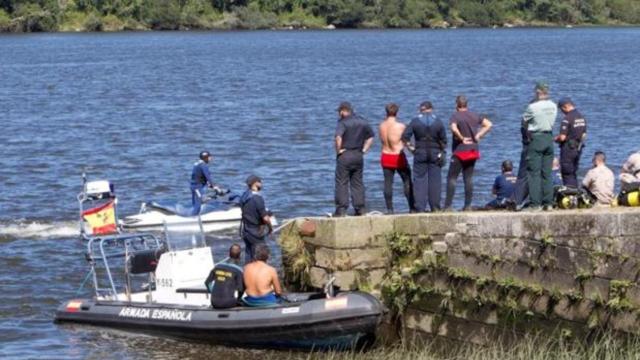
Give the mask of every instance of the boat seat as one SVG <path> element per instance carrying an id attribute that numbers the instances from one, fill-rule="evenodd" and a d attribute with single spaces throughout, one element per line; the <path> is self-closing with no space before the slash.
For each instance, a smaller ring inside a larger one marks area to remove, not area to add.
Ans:
<path id="1" fill-rule="evenodd" d="M 129 273 L 134 274 L 140 274 L 147 273 L 155 271 L 160 257 L 162 253 L 163 253 L 167 250 L 163 248 L 159 248 L 155 249 L 141 250 L 129 253 L 128 262 L 128 267 Z"/>
<path id="2" fill-rule="evenodd" d="M 209 294 L 209 290 L 204 287 L 200 287 L 196 288 L 180 288 L 176 289 L 176 293 L 191 294 Z"/>

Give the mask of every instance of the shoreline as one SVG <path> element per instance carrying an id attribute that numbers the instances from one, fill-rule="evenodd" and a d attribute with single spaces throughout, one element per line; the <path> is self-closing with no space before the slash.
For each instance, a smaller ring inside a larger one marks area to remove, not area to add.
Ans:
<path id="1" fill-rule="evenodd" d="M 159 29 L 147 28 L 125 28 L 96 30 L 78 29 L 70 29 L 51 31 L 12 31 L 0 30 L 0 35 L 39 34 L 86 34 L 109 33 L 148 33 L 201 32 L 218 32 L 222 33 L 264 31 L 265 32 L 281 32 L 292 31 L 296 32 L 315 31 L 369 31 L 373 30 L 378 31 L 433 31 L 456 30 L 521 30 L 544 29 L 623 29 L 640 28 L 640 24 L 621 24 L 617 23 L 605 24 L 590 24 L 540 24 L 512 25 L 508 24 L 499 26 L 473 26 L 469 25 L 461 26 L 435 27 L 423 27 L 419 28 L 409 27 L 375 27 L 371 26 L 361 27 L 332 27 L 331 25 L 323 27 L 289 26 L 262 28 L 234 28 L 218 27 L 196 28 Z"/>

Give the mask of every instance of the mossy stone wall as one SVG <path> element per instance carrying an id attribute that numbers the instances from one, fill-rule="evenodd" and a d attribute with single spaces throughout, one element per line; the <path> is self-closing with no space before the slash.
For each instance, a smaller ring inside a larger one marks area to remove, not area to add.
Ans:
<path id="1" fill-rule="evenodd" d="M 613 208 L 536 213 L 480 212 L 334 218 L 295 219 L 280 236 L 286 281 L 293 288 L 321 288 L 330 276 L 336 276 L 336 285 L 343 289 L 358 289 L 373 293 L 382 299 L 405 334 L 438 336 L 484 344 L 499 338 L 508 339 L 533 331 L 556 331 L 563 336 L 584 334 L 601 329 L 640 334 L 640 209 Z"/>

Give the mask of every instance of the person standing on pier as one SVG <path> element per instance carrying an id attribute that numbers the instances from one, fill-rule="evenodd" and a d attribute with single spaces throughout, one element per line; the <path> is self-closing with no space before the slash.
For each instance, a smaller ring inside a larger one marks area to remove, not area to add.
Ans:
<path id="1" fill-rule="evenodd" d="M 565 97 L 560 100 L 558 104 L 559 109 L 565 114 L 561 124 L 560 133 L 554 140 L 560 144 L 560 166 L 563 183 L 566 186 L 577 188 L 578 184 L 577 174 L 579 163 L 587 133 L 587 124 L 585 118 L 576 108 L 572 100 Z"/>
<path id="2" fill-rule="evenodd" d="M 473 175 L 475 163 L 480 158 L 479 146 L 478 144 L 481 138 L 487 134 L 491 128 L 492 124 L 487 117 L 479 115 L 468 110 L 468 99 L 463 95 L 459 95 L 456 99 L 456 111 L 450 120 L 450 126 L 452 133 L 452 149 L 453 153 L 450 161 L 447 179 L 447 190 L 445 202 L 445 209 L 451 210 L 457 179 L 460 173 L 463 173 L 465 196 L 463 211 L 471 210 L 471 206 L 473 194 Z"/>
<path id="3" fill-rule="evenodd" d="M 426 101 L 420 104 L 418 116 L 411 121 L 404 131 L 402 138 L 405 143 L 413 152 L 413 187 L 415 208 L 417 212 L 426 212 L 427 202 L 432 212 L 440 210 L 441 198 L 441 174 L 445 161 L 445 151 L 447 140 L 445 127 L 440 119 L 435 116 L 431 102 Z M 413 150 L 410 142 L 413 136 L 414 140 Z"/>
<path id="4" fill-rule="evenodd" d="M 337 109 L 340 118 L 337 124 L 335 134 L 336 167 L 335 174 L 335 203 L 336 207 L 334 216 L 345 216 L 349 205 L 349 191 L 356 216 L 366 214 L 365 193 L 365 187 L 363 181 L 363 157 L 373 143 L 374 133 L 371 127 L 364 118 L 354 114 L 351 104 L 347 102 L 342 102 Z"/>
<path id="5" fill-rule="evenodd" d="M 552 209 L 553 197 L 553 188 L 552 165 L 554 154 L 552 130 L 556 119 L 558 110 L 556 104 L 549 99 L 549 85 L 543 82 L 538 82 L 535 87 L 536 96 L 536 100 L 528 105 L 523 115 L 523 126 L 527 127 L 528 132 L 530 139 L 527 152 L 527 173 L 529 189 L 530 204 L 531 210 L 539 210 L 543 208 L 547 210 Z"/>
<path id="6" fill-rule="evenodd" d="M 404 144 L 401 139 L 406 127 L 403 123 L 397 121 L 396 117 L 399 109 L 398 104 L 391 103 L 385 106 L 386 113 L 386 117 L 383 122 L 379 125 L 379 134 L 382 145 L 381 161 L 380 160 L 384 178 L 384 197 L 388 215 L 394 213 L 393 202 L 393 183 L 396 170 L 401 177 L 403 184 L 404 194 L 408 202 L 409 210 L 414 213 L 413 192 L 411 178 L 411 170 L 408 164 L 404 150 Z"/>

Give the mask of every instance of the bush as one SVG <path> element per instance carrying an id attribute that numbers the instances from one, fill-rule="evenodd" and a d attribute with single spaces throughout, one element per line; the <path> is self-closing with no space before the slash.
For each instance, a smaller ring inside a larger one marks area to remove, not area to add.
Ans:
<path id="1" fill-rule="evenodd" d="M 11 19 L 7 13 L 2 9 L 0 9 L 0 32 L 7 31 L 9 31 L 11 26 Z"/>
<path id="2" fill-rule="evenodd" d="M 305 10 L 300 7 L 294 7 L 291 12 L 283 13 L 279 15 L 279 21 L 280 25 L 285 26 L 291 26 L 295 28 L 321 28 L 327 25 L 326 19 L 322 17 L 316 16 Z"/>
<path id="3" fill-rule="evenodd" d="M 472 25 L 483 26 L 489 26 L 491 23 L 491 18 L 487 8 L 483 5 L 477 2 L 471 0 L 467 0 L 460 3 L 458 8 L 459 12 L 459 16 L 468 23 Z"/>
<path id="4" fill-rule="evenodd" d="M 146 0 L 143 6 L 144 12 L 144 21 L 152 28 L 156 30 L 175 30 L 179 28 L 180 22 L 181 12 L 177 2 L 170 0 Z"/>
<path id="5" fill-rule="evenodd" d="M 251 3 L 248 7 L 240 7 L 234 8 L 234 13 L 237 17 L 239 21 L 239 27 L 245 29 L 268 29 L 277 26 L 278 22 L 277 16 L 271 12 L 261 12 L 257 3 Z"/>
<path id="6" fill-rule="evenodd" d="M 85 31 L 94 32 L 98 32 L 103 30 L 103 25 L 101 17 L 95 13 L 90 13 L 87 17 L 83 25 L 83 27 Z"/>
<path id="7" fill-rule="evenodd" d="M 58 20 L 56 15 L 52 11 L 43 9 L 38 4 L 32 3 L 30 4 L 25 4 L 18 7 L 14 14 L 15 28 L 13 30 L 23 32 L 41 32 L 56 31 L 58 28 Z"/>

